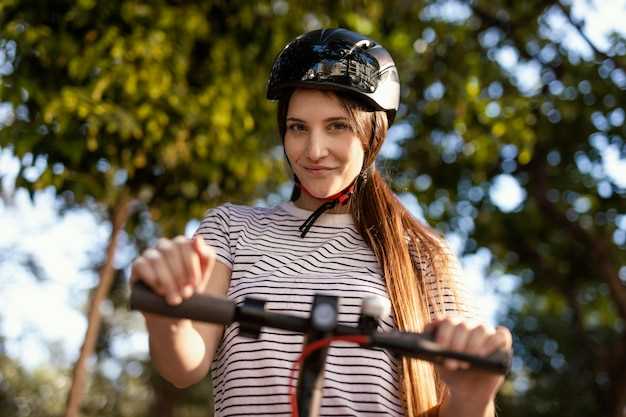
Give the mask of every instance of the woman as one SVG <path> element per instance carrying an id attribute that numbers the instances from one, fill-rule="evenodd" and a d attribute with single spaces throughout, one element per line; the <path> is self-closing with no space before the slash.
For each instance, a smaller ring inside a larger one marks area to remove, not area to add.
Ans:
<path id="1" fill-rule="evenodd" d="M 374 294 L 390 298 L 393 312 L 379 324 L 382 330 L 434 331 L 437 343 L 454 350 L 480 355 L 511 347 L 511 334 L 504 328 L 493 329 L 470 319 L 457 285 L 456 263 L 439 236 L 413 218 L 394 196 L 373 163 L 399 106 L 399 80 L 393 60 L 383 47 L 361 35 L 341 28 L 308 32 L 287 45 L 275 61 L 268 85 L 268 98 L 278 100 L 278 125 L 287 160 L 294 174 L 295 186 L 291 201 L 269 209 L 226 204 L 208 211 L 192 241 L 180 237 L 160 240 L 156 248 L 149 249 L 133 263 L 132 280 L 142 280 L 175 305 L 196 292 L 224 296 L 239 302 L 248 295 L 267 299 L 266 309 L 282 312 L 309 312 L 313 294 L 319 292 L 340 296 L 339 321 L 356 323 L 362 297 Z M 263 331 L 258 341 L 239 337 L 236 326 L 224 327 L 146 315 L 152 359 L 160 373 L 178 387 L 186 387 L 204 378 L 210 369 L 215 387 L 215 416 L 252 415 L 290 415 L 288 397 L 289 371 L 302 346 L 302 336 L 276 330 Z M 493 399 L 504 378 L 467 369 L 465 364 L 451 360 L 436 368 L 423 361 L 398 359 L 387 352 L 362 349 L 339 342 L 328 350 L 321 415 L 464 416 L 493 416 Z"/>

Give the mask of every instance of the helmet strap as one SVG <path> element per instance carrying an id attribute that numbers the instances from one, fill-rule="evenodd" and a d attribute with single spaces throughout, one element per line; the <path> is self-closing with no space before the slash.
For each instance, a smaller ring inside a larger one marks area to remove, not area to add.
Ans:
<path id="1" fill-rule="evenodd" d="M 336 207 L 338 205 L 346 205 L 353 194 L 359 175 L 353 180 L 351 184 L 339 192 L 331 196 L 321 199 L 324 203 L 315 210 L 303 224 L 299 227 L 299 231 L 301 231 L 301 237 L 304 238 L 317 219 L 326 211 Z M 311 194 L 301 183 L 298 178 L 294 176 L 296 186 L 303 192 L 314 198 L 319 199 Z"/>

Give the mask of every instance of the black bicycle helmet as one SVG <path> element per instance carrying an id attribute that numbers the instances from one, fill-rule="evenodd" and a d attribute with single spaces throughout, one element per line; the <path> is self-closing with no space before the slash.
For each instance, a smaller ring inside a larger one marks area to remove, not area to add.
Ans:
<path id="1" fill-rule="evenodd" d="M 382 110 L 386 112 L 389 125 L 391 125 L 398 109 L 400 88 L 398 73 L 394 62 L 388 51 L 376 42 L 360 34 L 342 28 L 314 30 L 301 35 L 286 46 L 277 57 L 273 65 L 267 88 L 267 99 L 278 100 L 282 89 L 297 87 L 311 87 L 344 91 L 355 95 L 371 105 L 376 110 Z"/>

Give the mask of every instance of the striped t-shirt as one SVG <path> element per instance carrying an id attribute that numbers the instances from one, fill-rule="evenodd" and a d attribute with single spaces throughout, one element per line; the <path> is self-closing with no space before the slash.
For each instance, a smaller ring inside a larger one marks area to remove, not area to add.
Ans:
<path id="1" fill-rule="evenodd" d="M 350 214 L 323 214 L 315 223 L 304 239 L 297 228 L 312 214 L 288 202 L 272 208 L 263 208 L 226 204 L 208 211 L 197 231 L 216 250 L 217 259 L 233 270 L 227 296 L 238 304 L 248 296 L 266 300 L 266 310 L 308 317 L 314 293 L 332 294 L 339 297 L 339 323 L 355 325 L 358 321 L 362 298 L 371 295 L 388 297 L 380 267 L 373 253 L 357 231 Z M 253 416 L 290 416 L 289 389 L 289 376 L 292 365 L 302 349 L 303 336 L 287 331 L 263 328 L 259 339 L 250 339 L 238 335 L 238 324 L 226 328 L 211 369 L 216 417 Z M 400 393 L 400 361 L 387 351 L 363 349 L 347 343 L 335 343 L 328 350 L 320 416 L 404 416 Z M 381 321 L 379 330 L 394 330 L 394 319 L 391 315 Z M 446 309 L 455 310 L 449 294 L 444 294 Z"/>

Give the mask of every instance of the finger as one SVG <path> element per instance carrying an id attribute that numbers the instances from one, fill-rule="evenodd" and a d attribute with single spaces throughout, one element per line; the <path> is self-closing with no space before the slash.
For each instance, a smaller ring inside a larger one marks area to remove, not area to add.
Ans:
<path id="1" fill-rule="evenodd" d="M 481 348 L 480 354 L 483 356 L 487 356 L 493 353 L 497 350 L 503 350 L 507 351 L 511 350 L 512 346 L 512 336 L 510 332 L 507 328 L 502 326 L 498 326 L 495 331 L 495 333 L 489 336 Z"/>
<path id="2" fill-rule="evenodd" d="M 455 326 L 458 321 L 455 317 L 446 317 L 433 322 L 435 333 L 435 342 L 439 344 L 443 347 L 448 348 L 452 335 Z"/>
<path id="3" fill-rule="evenodd" d="M 426 332 L 430 332 L 434 333 L 439 325 L 443 320 L 444 319 L 435 319 L 425 324 L 423 331 Z"/>
<path id="4" fill-rule="evenodd" d="M 454 331 L 455 320 L 449 317 L 440 320 L 436 325 L 435 342 L 445 349 L 449 349 L 450 344 Z M 443 364 L 446 368 L 450 369 L 454 369 L 455 360 L 445 360 Z"/>
<path id="5" fill-rule="evenodd" d="M 193 294 L 195 285 L 195 274 L 199 274 L 199 263 L 198 266 L 198 270 L 197 272 L 193 261 L 194 255 L 193 250 L 191 245 L 191 241 L 183 236 L 177 236 L 173 241 L 178 251 L 185 273 L 185 277 L 182 290 L 183 292 L 183 297 L 188 298 Z"/>
<path id="6" fill-rule="evenodd" d="M 216 254 L 213 248 L 205 243 L 203 238 L 199 235 L 194 238 L 193 242 L 193 246 L 199 256 L 200 265 L 201 269 L 201 277 L 198 286 L 203 289 L 210 276 L 210 274 L 214 266 Z"/>
<path id="7" fill-rule="evenodd" d="M 465 348 L 465 352 L 469 354 L 478 355 L 482 353 L 482 348 L 485 342 L 489 335 L 490 335 L 496 332 L 492 329 L 491 331 L 484 325 L 481 324 L 471 329 Z"/>
<path id="8" fill-rule="evenodd" d="M 436 338 L 438 330 L 439 325 L 445 320 L 445 317 L 439 317 L 441 318 L 436 318 L 429 322 L 425 325 L 422 331 L 422 335 L 430 340 L 434 342 L 436 342 Z"/>
<path id="9" fill-rule="evenodd" d="M 453 351 L 460 352 L 464 352 L 470 333 L 470 325 L 465 321 L 460 321 L 454 325 L 450 339 L 449 345 L 449 349 Z M 463 362 L 458 361 L 454 360 L 448 360 L 447 367 L 452 370 L 461 368 L 465 369 L 469 367 Z"/>
<path id="10" fill-rule="evenodd" d="M 186 274 L 185 268 L 178 249 L 174 243 L 168 239 L 162 238 L 158 240 L 156 247 L 160 251 L 165 262 L 170 271 L 178 290 L 179 294 L 183 296 L 183 287 L 185 286 Z"/>
<path id="11" fill-rule="evenodd" d="M 202 269 L 200 257 L 194 249 L 188 254 L 192 264 L 193 271 L 192 280 L 192 284 L 193 288 L 197 291 L 202 290 L 201 286 L 202 278 Z"/>
<path id="12" fill-rule="evenodd" d="M 470 330 L 466 343 L 464 351 L 468 354 L 478 356 L 482 356 L 483 347 L 486 341 L 490 334 L 494 333 L 493 329 L 489 330 L 485 325 L 480 324 Z M 464 361 L 462 367 L 466 369 L 470 368 L 470 364 Z"/>
<path id="13" fill-rule="evenodd" d="M 496 333 L 502 336 L 505 340 L 505 348 L 508 349 L 512 349 L 513 344 L 512 335 L 510 331 L 507 327 L 503 326 L 497 326 L 496 329 Z"/>
<path id="14" fill-rule="evenodd" d="M 193 258 L 194 264 L 195 269 L 197 264 L 197 274 L 194 273 L 194 287 L 199 288 L 202 282 L 206 263 L 205 259 L 206 257 L 204 250 L 205 243 L 204 238 L 199 235 L 196 235 L 191 242 L 192 249 L 195 255 Z"/>
<path id="15" fill-rule="evenodd" d="M 169 268 L 158 250 L 151 248 L 144 251 L 144 256 L 155 272 L 157 279 L 163 287 L 165 297 L 168 303 L 175 305 L 180 303 L 182 300 L 179 293 L 174 279 L 171 275 Z"/>
<path id="16" fill-rule="evenodd" d="M 158 280 L 155 272 L 148 262 L 143 256 L 138 256 L 135 260 L 132 265 L 131 269 L 131 273 L 130 280 L 131 285 L 138 281 L 142 281 L 158 294 L 163 295 L 163 289 Z"/>

